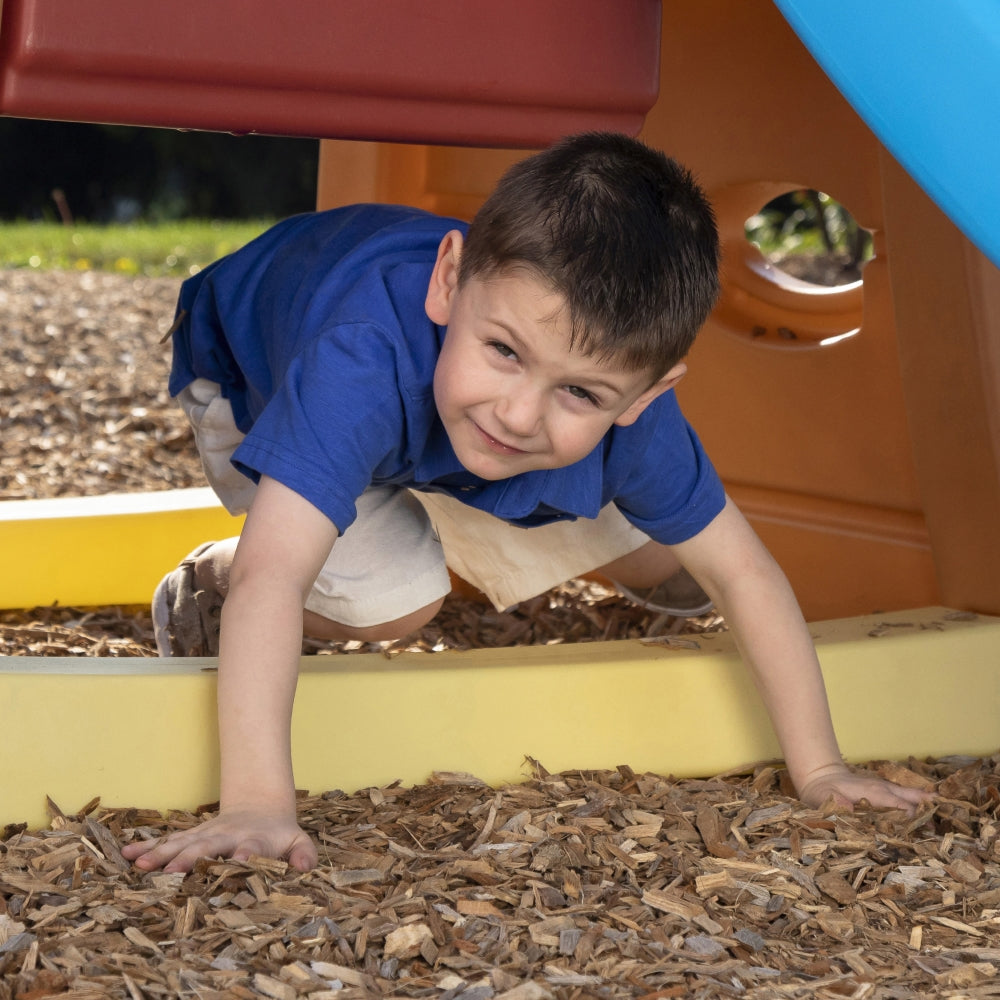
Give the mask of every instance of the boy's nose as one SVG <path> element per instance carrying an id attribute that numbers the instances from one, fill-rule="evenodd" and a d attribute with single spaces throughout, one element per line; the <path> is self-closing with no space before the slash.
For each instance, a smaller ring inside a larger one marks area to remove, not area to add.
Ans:
<path id="1" fill-rule="evenodd" d="M 504 428 L 514 435 L 523 438 L 534 436 L 540 430 L 542 415 L 541 401 L 537 393 L 521 392 L 505 398 L 497 409 L 497 416 Z"/>

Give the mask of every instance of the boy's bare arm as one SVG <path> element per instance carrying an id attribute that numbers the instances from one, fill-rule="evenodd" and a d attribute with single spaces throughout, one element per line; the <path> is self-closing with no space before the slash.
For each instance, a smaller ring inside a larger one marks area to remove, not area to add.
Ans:
<path id="1" fill-rule="evenodd" d="M 175 834 L 158 844 L 130 844 L 123 853 L 141 868 L 188 871 L 199 857 L 221 856 L 244 859 L 252 855 L 286 857 L 294 867 L 305 870 L 316 864 L 316 847 L 297 823 L 290 745 L 290 722 L 301 649 L 303 602 L 337 536 L 337 530 L 321 512 L 288 488 L 264 476 L 248 515 L 232 566 L 229 592 L 223 609 L 218 678 L 218 706 L 221 761 L 219 815 L 195 828 Z"/>
<path id="2" fill-rule="evenodd" d="M 793 782 L 802 800 L 817 806 L 830 799 L 849 805 L 866 798 L 872 805 L 910 810 L 927 796 L 915 790 L 900 787 L 869 774 L 853 772 L 844 764 L 835 735 L 822 676 L 813 642 L 787 579 L 732 501 L 728 499 L 725 509 L 703 532 L 674 548 L 680 560 L 714 600 L 734 634 L 742 656 L 752 674 L 773 725 Z"/>

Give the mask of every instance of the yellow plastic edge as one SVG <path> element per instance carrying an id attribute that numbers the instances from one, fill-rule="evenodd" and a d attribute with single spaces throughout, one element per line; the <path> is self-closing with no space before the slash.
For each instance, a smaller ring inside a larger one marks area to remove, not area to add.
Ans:
<path id="1" fill-rule="evenodd" d="M 229 515 L 208 487 L 137 494 L 0 502 L 0 550 L 4 555 L 5 572 L 0 575 L 0 608 L 28 608 L 57 602 L 65 606 L 88 606 L 114 604 L 148 604 L 157 582 L 200 542 L 239 535 L 243 520 Z"/>
<path id="2" fill-rule="evenodd" d="M 493 785 L 524 779 L 529 755 L 551 771 L 606 768 L 626 763 L 637 771 L 704 777 L 779 755 L 764 711 L 728 635 L 698 638 L 699 649 L 673 648 L 632 641 L 431 654 L 304 657 L 293 722 L 293 749 L 297 786 L 314 792 L 424 781 L 435 771 L 467 771 Z M 0 658 L 0 729 L 4 756 L 0 789 L 0 823 L 47 824 L 46 794 L 66 812 L 76 811 L 96 795 L 108 806 L 189 809 L 218 797 L 213 659 L 155 660 Z M 1000 729 L 1000 618 L 962 619 L 939 607 L 811 624 L 824 669 L 842 749 L 850 761 L 964 754 L 986 755 L 996 751 Z"/>

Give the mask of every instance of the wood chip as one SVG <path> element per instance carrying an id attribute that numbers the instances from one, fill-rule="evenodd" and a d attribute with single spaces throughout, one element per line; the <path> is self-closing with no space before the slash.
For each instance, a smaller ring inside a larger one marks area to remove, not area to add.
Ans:
<path id="1" fill-rule="evenodd" d="M 433 933 L 425 923 L 409 924 L 395 928 L 386 936 L 384 952 L 386 957 L 403 959 L 412 958 L 419 954 L 425 943 L 433 939 Z"/>

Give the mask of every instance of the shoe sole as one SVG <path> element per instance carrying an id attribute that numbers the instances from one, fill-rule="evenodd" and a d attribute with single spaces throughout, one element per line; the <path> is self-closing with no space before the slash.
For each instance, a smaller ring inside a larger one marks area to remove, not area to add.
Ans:
<path id="1" fill-rule="evenodd" d="M 177 575 L 186 564 L 191 563 L 215 542 L 211 541 L 201 544 L 189 553 L 174 570 L 164 576 L 154 591 L 151 604 L 151 614 L 156 646 L 159 657 L 171 657 L 185 654 L 181 652 L 175 652 L 171 637 L 170 621 L 177 590 Z"/>
<path id="2" fill-rule="evenodd" d="M 665 614 L 677 617 L 696 617 L 706 614 L 715 608 L 714 602 L 710 600 L 700 605 L 688 607 L 672 607 L 648 601 L 640 597 L 623 585 L 616 582 L 615 586 L 627 600 L 638 606 L 660 614 Z"/>
<path id="3" fill-rule="evenodd" d="M 158 656 L 163 657 L 169 657 L 173 656 L 169 635 L 170 609 L 173 604 L 172 595 L 170 591 L 174 570 L 160 581 L 155 590 L 152 598 L 151 613 L 154 635 Z"/>

